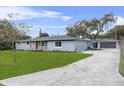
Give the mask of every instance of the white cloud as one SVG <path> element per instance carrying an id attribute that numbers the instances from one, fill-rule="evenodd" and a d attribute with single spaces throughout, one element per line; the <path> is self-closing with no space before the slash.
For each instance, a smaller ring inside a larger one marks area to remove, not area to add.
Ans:
<path id="1" fill-rule="evenodd" d="M 124 25 L 124 18 L 119 16 L 115 16 L 118 18 L 117 19 L 116 25 Z"/>
<path id="2" fill-rule="evenodd" d="M 10 13 L 15 13 L 13 14 L 19 13 L 18 17 L 19 18 L 15 20 L 20 20 L 25 19 L 23 20 L 27 19 L 40 18 L 57 18 L 65 20 L 68 20 L 72 18 L 70 16 L 66 16 L 64 15 L 60 12 L 53 11 L 47 10 L 35 11 L 27 7 L 0 7 L 0 18 L 7 18 L 8 20 L 7 14 Z"/>
<path id="3" fill-rule="evenodd" d="M 62 19 L 65 20 L 69 20 L 73 17 L 67 16 L 62 16 Z"/>
<path id="4" fill-rule="evenodd" d="M 41 11 L 42 16 L 47 17 L 57 17 L 62 15 L 62 13 L 54 11 L 43 10 L 42 13 Z"/>
<path id="5" fill-rule="evenodd" d="M 14 13 L 15 14 L 19 13 L 18 18 L 17 20 L 26 19 L 31 19 L 37 17 L 41 16 L 40 15 L 40 13 L 33 11 L 25 7 L 0 7 L 0 18 L 7 18 L 8 20 L 7 14 Z"/>

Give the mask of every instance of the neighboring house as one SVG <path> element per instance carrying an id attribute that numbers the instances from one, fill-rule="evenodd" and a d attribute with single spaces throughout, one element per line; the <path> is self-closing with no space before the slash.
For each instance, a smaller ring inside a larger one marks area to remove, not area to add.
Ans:
<path id="1" fill-rule="evenodd" d="M 53 36 L 49 37 L 43 37 L 30 39 L 24 40 L 20 40 L 16 42 L 16 50 L 36 50 L 51 51 L 74 51 L 81 52 L 88 49 L 89 48 L 93 48 L 93 43 L 89 40 L 84 40 L 79 38 L 75 38 L 70 36 Z"/>
<path id="2" fill-rule="evenodd" d="M 118 40 L 110 39 L 98 39 L 100 40 L 96 40 L 94 44 L 94 47 L 97 48 L 117 48 L 119 44 L 118 45 Z"/>

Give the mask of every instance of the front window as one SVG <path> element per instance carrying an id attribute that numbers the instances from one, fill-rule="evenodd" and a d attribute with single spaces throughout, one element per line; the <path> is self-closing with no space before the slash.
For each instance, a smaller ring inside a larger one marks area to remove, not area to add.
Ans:
<path id="1" fill-rule="evenodd" d="M 44 43 L 46 42 L 42 42 L 42 46 L 44 46 Z"/>
<path id="2" fill-rule="evenodd" d="M 27 45 L 29 45 L 29 42 L 27 42 Z"/>
<path id="3" fill-rule="evenodd" d="M 18 42 L 18 45 L 20 45 L 20 42 Z"/>
<path id="4" fill-rule="evenodd" d="M 56 41 L 55 44 L 56 47 L 61 47 L 62 46 L 61 41 Z"/>

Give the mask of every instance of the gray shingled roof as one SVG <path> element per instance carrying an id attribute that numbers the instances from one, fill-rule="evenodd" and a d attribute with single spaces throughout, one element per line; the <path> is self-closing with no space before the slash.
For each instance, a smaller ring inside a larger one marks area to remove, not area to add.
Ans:
<path id="1" fill-rule="evenodd" d="M 96 42 L 118 42 L 118 40 L 112 39 L 97 39 Z"/>
<path id="2" fill-rule="evenodd" d="M 82 40 L 82 39 L 69 36 L 52 36 L 50 37 L 42 37 L 29 39 L 23 40 L 17 40 L 17 42 L 22 42 L 35 41 L 49 41 L 62 40 Z"/>

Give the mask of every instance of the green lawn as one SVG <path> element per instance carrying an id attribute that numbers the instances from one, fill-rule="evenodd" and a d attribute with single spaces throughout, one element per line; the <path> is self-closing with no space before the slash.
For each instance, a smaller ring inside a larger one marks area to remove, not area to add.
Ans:
<path id="1" fill-rule="evenodd" d="M 123 76 L 124 76 L 124 58 L 121 58 L 119 69 L 120 74 Z"/>
<path id="2" fill-rule="evenodd" d="M 13 62 L 12 51 L 0 51 L 0 79 L 4 79 L 7 78 L 21 75 L 34 72 L 45 70 L 53 68 L 60 67 L 70 64 L 81 59 L 83 59 L 92 55 L 89 54 L 85 54 L 73 53 L 68 53 L 52 52 L 39 52 L 23 51 L 18 51 L 16 52 L 17 58 L 17 62 L 15 63 Z"/>
<path id="3" fill-rule="evenodd" d="M 124 77 L 124 40 L 120 40 L 120 44 L 121 54 L 120 59 L 119 70 L 120 74 Z"/>

